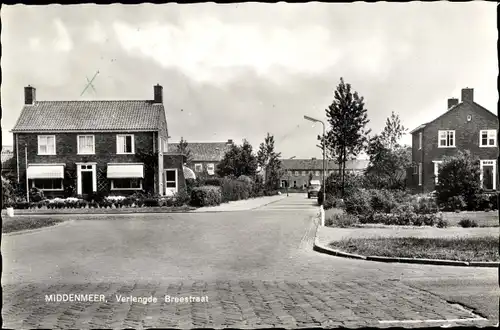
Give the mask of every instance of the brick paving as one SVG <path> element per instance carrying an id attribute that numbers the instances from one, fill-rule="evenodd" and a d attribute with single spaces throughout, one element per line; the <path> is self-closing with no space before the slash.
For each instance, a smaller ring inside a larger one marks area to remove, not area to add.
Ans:
<path id="1" fill-rule="evenodd" d="M 147 283 L 123 284 L 117 283 L 54 285 L 35 284 L 16 286 L 4 286 L 3 327 L 16 329 L 37 328 L 65 329 L 70 328 L 147 328 L 151 327 L 174 328 L 213 327 L 217 328 L 232 327 L 254 327 L 261 326 L 294 328 L 301 327 L 380 326 L 379 320 L 464 319 L 477 317 L 470 312 L 456 307 L 436 296 L 410 287 L 397 281 L 374 281 L 352 280 L 348 282 L 326 282 L 306 281 L 300 282 L 278 281 L 218 281 L 214 282 L 192 281 L 183 281 L 171 283 Z M 105 294 L 106 302 L 45 302 L 45 295 L 50 293 Z M 117 302 L 115 297 L 119 294 L 126 296 L 145 297 L 153 296 L 158 299 L 157 303 L 139 303 Z M 173 297 L 208 297 L 208 302 L 176 303 L 164 302 L 167 295 Z M 475 324 L 485 323 L 479 320 Z"/>
<path id="2" fill-rule="evenodd" d="M 498 321 L 483 321 L 471 312 L 451 304 L 440 296 L 412 286 L 403 280 L 425 276 L 468 278 L 492 277 L 492 270 L 473 270 L 442 267 L 421 267 L 414 265 L 390 265 L 337 258 L 315 253 L 312 248 L 317 222 L 312 220 L 318 212 L 311 201 L 291 197 L 250 212 L 232 213 L 131 217 L 87 221 L 77 219 L 70 225 L 38 233 L 3 238 L 2 248 L 4 268 L 2 276 L 3 300 L 3 328 L 23 329 L 38 328 L 66 329 L 109 328 L 267 328 L 346 327 L 357 328 L 369 326 L 384 328 L 402 325 L 379 323 L 383 321 L 457 319 L 478 319 L 466 325 L 484 326 Z M 104 294 L 107 302 L 45 302 L 45 294 L 80 294 L 85 293 Z M 158 298 L 158 302 L 146 304 L 116 302 L 116 294 L 140 297 L 153 295 Z M 207 296 L 209 302 L 165 303 L 166 297 Z M 425 327 L 426 323 L 402 324 L 406 327 Z"/>

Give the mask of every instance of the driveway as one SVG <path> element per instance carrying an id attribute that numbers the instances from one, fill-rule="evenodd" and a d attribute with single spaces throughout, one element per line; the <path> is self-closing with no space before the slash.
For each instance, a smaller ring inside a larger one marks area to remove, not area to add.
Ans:
<path id="1" fill-rule="evenodd" d="M 303 194 L 292 194 L 286 198 L 250 211 L 215 213 L 105 215 L 88 220 L 83 216 L 72 216 L 69 224 L 33 233 L 2 237 L 4 307 L 2 312 L 5 328 L 69 328 L 226 327 L 290 327 L 379 326 L 402 325 L 401 321 L 416 325 L 437 325 L 414 320 L 464 320 L 465 324 L 488 324 L 479 315 L 447 301 L 452 300 L 480 308 L 480 314 L 498 323 L 498 312 L 492 311 L 491 301 L 498 297 L 497 270 L 488 269 L 377 263 L 339 258 L 315 253 L 312 248 L 317 222 L 315 218 L 319 208 Z M 45 302 L 45 294 L 79 294 L 83 293 L 104 294 L 105 302 Z M 156 296 L 158 302 L 145 304 L 115 301 L 117 295 L 140 297 Z M 165 303 L 165 296 L 198 300 L 205 296 L 209 302 Z"/>

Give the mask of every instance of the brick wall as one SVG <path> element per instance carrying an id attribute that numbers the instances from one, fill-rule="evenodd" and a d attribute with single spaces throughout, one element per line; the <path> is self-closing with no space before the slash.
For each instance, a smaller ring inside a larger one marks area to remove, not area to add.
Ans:
<path id="1" fill-rule="evenodd" d="M 25 154 L 25 145 L 27 145 L 28 163 L 65 163 L 67 169 L 76 170 L 76 162 L 97 162 L 97 171 L 107 168 L 107 163 L 125 163 L 142 162 L 137 155 L 120 155 L 116 154 L 117 149 L 116 144 L 116 134 L 131 134 L 127 132 L 118 132 L 116 133 L 95 133 L 95 155 L 78 155 L 77 152 L 77 133 L 57 133 L 53 134 L 49 133 L 40 134 L 26 133 L 18 133 L 14 134 L 14 155 L 16 155 L 17 144 L 19 147 L 19 173 L 20 181 L 24 182 L 26 173 Z M 153 132 L 136 132 L 134 136 L 135 151 L 143 151 L 152 150 L 156 142 L 155 140 L 157 135 Z M 55 135 L 56 141 L 56 155 L 38 155 L 38 135 Z M 18 141 L 16 146 L 16 138 Z"/>
<path id="2" fill-rule="evenodd" d="M 183 171 L 184 157 L 183 155 L 164 155 L 163 158 L 164 169 L 177 169 L 178 171 L 178 188 L 179 190 L 187 188 L 186 187 L 186 183 Z"/>

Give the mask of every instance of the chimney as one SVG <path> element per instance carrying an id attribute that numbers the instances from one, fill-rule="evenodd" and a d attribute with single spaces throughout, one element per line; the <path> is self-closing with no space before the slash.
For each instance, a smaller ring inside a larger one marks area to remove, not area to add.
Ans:
<path id="1" fill-rule="evenodd" d="M 451 98 L 449 99 L 448 100 L 448 109 L 449 109 L 454 106 L 458 104 L 459 102 L 460 101 L 456 98 Z"/>
<path id="2" fill-rule="evenodd" d="M 466 101 L 471 102 L 473 102 L 473 89 L 468 87 L 463 89 L 462 90 L 462 102 Z"/>
<path id="3" fill-rule="evenodd" d="M 33 87 L 29 85 L 28 86 L 24 88 L 25 104 L 26 105 L 34 105 L 36 101 L 36 89 Z"/>
<path id="4" fill-rule="evenodd" d="M 154 86 L 154 103 L 157 104 L 162 104 L 163 102 L 163 87 L 160 85 L 158 84 Z"/>
<path id="5" fill-rule="evenodd" d="M 233 140 L 232 139 L 228 139 L 227 144 L 228 145 L 232 145 L 233 144 Z"/>
<path id="6" fill-rule="evenodd" d="M 316 158 L 314 157 L 310 158 L 313 160 L 316 160 Z"/>

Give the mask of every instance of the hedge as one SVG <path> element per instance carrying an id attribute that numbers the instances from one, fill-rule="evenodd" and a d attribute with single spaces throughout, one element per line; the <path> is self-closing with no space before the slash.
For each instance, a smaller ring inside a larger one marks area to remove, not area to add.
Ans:
<path id="1" fill-rule="evenodd" d="M 201 207 L 206 206 L 216 206 L 221 204 L 222 199 L 221 188 L 214 186 L 204 186 L 200 187 L 194 187 L 191 192 L 191 205 Z"/>

